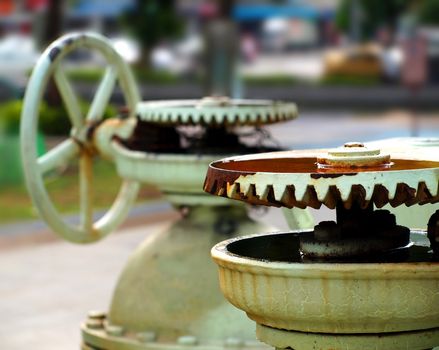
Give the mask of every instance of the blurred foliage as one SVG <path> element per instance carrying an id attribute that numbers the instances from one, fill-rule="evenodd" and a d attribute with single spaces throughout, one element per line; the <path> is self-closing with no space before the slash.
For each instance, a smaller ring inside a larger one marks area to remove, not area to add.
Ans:
<path id="1" fill-rule="evenodd" d="M 439 23 L 439 1 L 437 0 L 423 0 L 418 3 L 419 22 L 423 24 L 430 25 L 438 25 Z"/>
<path id="2" fill-rule="evenodd" d="M 361 40 L 367 40 L 371 39 L 379 28 L 383 27 L 387 27 L 391 29 L 395 29 L 397 24 L 398 18 L 407 10 L 411 3 L 410 0 L 342 0 L 339 5 L 336 15 L 335 21 L 338 28 L 345 33 L 349 33 L 351 27 L 352 15 L 352 7 L 356 2 L 360 8 L 361 18 L 359 25 Z M 432 0 L 432 2 L 439 2 L 436 0 Z"/>
<path id="3" fill-rule="evenodd" d="M 362 87 L 375 86 L 380 84 L 380 78 L 376 76 L 363 76 L 351 75 L 353 76 L 345 75 L 330 75 L 323 77 L 321 81 L 320 80 L 320 85 L 325 86 L 357 86 Z"/>
<path id="4" fill-rule="evenodd" d="M 298 78 L 290 75 L 276 74 L 271 75 L 251 76 L 244 76 L 243 79 L 244 84 L 253 85 L 266 85 L 270 86 L 285 85 L 295 85 L 299 83 L 307 83 L 302 81 Z"/>
<path id="5" fill-rule="evenodd" d="M 54 173 L 45 179 L 45 184 L 50 195 L 61 214 L 78 212 L 79 206 L 79 189 L 77 164 L 72 164 L 67 168 L 62 171 Z M 0 212 L 0 224 L 21 220 L 34 219 L 38 218 L 38 214 L 32 206 L 31 201 L 24 184 L 9 184 L 5 187 L 2 187 L 0 182 L 0 206 L 2 209 Z M 104 209 L 109 207 L 114 200 L 120 188 L 121 180 L 113 164 L 107 161 L 100 159 L 94 161 L 93 172 L 93 176 L 97 180 L 93 182 L 94 190 L 94 207 Z M 155 200 L 159 199 L 161 195 L 159 191 L 152 185 L 143 185 L 138 197 L 137 202 Z"/>
<path id="6" fill-rule="evenodd" d="M 64 106 L 54 107 L 56 106 L 49 106 L 46 102 L 41 102 L 39 110 L 39 130 L 46 135 L 69 135 L 71 127 L 71 124 Z M 6 134 L 18 134 L 19 130 L 21 112 L 23 103 L 22 100 L 15 100 L 0 104 L 0 127 Z M 104 113 L 104 118 L 116 115 L 116 109 L 108 105 Z M 81 100 L 79 103 L 83 115 L 86 115 L 89 108 L 89 103 Z"/>
<path id="7" fill-rule="evenodd" d="M 140 65 L 149 66 L 149 60 L 150 50 L 160 43 L 162 40 L 175 38 L 181 34 L 183 29 L 183 21 L 177 14 L 175 10 L 176 4 L 176 0 L 137 0 L 136 5 L 122 16 L 121 22 L 127 29 L 138 41 L 141 45 L 142 49 L 142 55 Z"/>

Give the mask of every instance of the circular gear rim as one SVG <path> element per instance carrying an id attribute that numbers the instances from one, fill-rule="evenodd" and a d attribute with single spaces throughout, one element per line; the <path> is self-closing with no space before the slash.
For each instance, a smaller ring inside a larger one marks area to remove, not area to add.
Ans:
<path id="1" fill-rule="evenodd" d="M 439 156 L 425 153 L 413 153 L 411 158 L 398 153 L 398 160 L 423 161 L 438 163 L 431 167 L 419 169 L 353 172 L 342 172 L 334 174 L 304 172 L 298 173 L 259 171 L 261 172 L 228 169 L 220 165 L 232 162 L 256 159 L 273 159 L 287 156 L 295 158 L 317 158 L 322 154 L 323 150 L 313 150 L 309 151 L 296 151 L 276 152 L 227 158 L 210 164 L 203 187 L 206 192 L 220 196 L 243 201 L 251 204 L 290 208 L 295 207 L 302 208 L 311 207 L 318 210 L 323 204 L 331 209 L 335 209 L 338 203 L 342 203 L 347 210 L 355 203 L 365 208 L 372 203 L 379 209 L 387 204 L 396 207 L 403 204 L 408 205 L 434 203 L 439 202 Z"/>
<path id="2" fill-rule="evenodd" d="M 137 117 L 141 120 L 146 122 L 176 125 L 219 125 L 236 126 L 259 125 L 271 124 L 283 121 L 294 120 L 298 115 L 298 109 L 296 103 L 265 100 L 235 99 L 221 98 L 217 100 L 217 103 L 204 103 L 206 99 L 212 99 L 209 97 L 198 100 L 184 100 L 154 101 L 140 102 L 137 106 L 136 111 Z"/>

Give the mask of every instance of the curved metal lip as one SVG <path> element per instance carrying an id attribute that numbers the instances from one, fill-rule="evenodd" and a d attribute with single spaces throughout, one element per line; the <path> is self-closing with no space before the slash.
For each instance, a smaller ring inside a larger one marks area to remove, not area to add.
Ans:
<path id="1" fill-rule="evenodd" d="M 148 152 L 136 150 L 132 150 L 126 147 L 116 140 L 112 140 L 111 144 L 117 156 L 118 155 L 129 158 L 135 160 L 149 160 L 153 161 L 174 162 L 178 163 L 201 162 L 212 162 L 212 160 L 217 159 L 225 154 L 196 154 L 186 153 L 182 154 L 174 153 L 162 153 Z"/>
<path id="2" fill-rule="evenodd" d="M 284 277 L 317 279 L 328 278 L 336 278 L 349 276 L 356 279 L 380 279 L 401 278 L 420 279 L 431 278 L 432 273 L 439 275 L 439 262 L 409 262 L 375 263 L 306 263 L 286 262 L 258 259 L 235 254 L 228 250 L 229 245 L 238 241 L 244 241 L 252 238 L 278 234 L 277 235 L 306 232 L 310 230 L 296 230 L 293 232 L 276 232 L 248 235 L 234 238 L 223 241 L 215 245 L 211 250 L 211 256 L 218 265 L 224 268 L 251 274 Z M 419 230 L 412 230 L 411 232 L 423 233 L 425 231 Z"/>
<path id="3" fill-rule="evenodd" d="M 232 125 L 260 125 L 273 123 L 295 119 L 298 114 L 297 105 L 291 102 L 287 103 L 278 101 L 262 100 L 258 100 L 232 99 L 230 104 L 222 106 L 218 106 L 200 105 L 201 100 L 182 100 L 160 101 L 149 101 L 137 103 L 136 114 L 140 120 L 148 122 L 176 125 L 194 125 L 198 124 L 219 125 L 223 124 Z"/>

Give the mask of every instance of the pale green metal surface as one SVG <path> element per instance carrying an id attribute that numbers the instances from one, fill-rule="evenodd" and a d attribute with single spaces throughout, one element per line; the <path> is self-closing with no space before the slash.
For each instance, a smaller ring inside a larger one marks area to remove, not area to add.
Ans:
<path id="1" fill-rule="evenodd" d="M 439 264 L 433 262 L 363 263 L 312 263 L 290 262 L 250 258 L 230 252 L 227 246 L 239 241 L 241 247 L 250 246 L 252 238 L 265 236 L 273 247 L 276 243 L 270 233 L 232 239 L 217 244 L 212 250 L 212 256 L 219 267 L 220 285 L 225 297 L 235 306 L 246 312 L 248 316 L 256 322 L 270 327 L 304 332 L 353 334 L 403 332 L 428 329 L 439 327 L 439 311 L 437 307 L 439 300 Z M 292 245 L 291 254 L 295 251 Z"/>
<path id="2" fill-rule="evenodd" d="M 126 148 L 118 142 L 113 141 L 112 144 L 114 161 L 119 175 L 125 179 L 156 185 L 170 202 L 176 205 L 234 205 L 223 198 L 217 198 L 208 195 L 202 190 L 202 186 L 206 170 L 211 162 L 219 157 L 218 155 L 164 154 L 130 150 Z"/>
<path id="3" fill-rule="evenodd" d="M 107 320 L 103 330 L 93 330 L 83 325 L 84 339 L 89 345 L 104 349 L 219 349 L 234 347 L 259 349 L 264 346 L 255 342 L 254 325 L 243 314 L 228 303 L 221 294 L 218 284 L 215 264 L 210 260 L 209 251 L 212 245 L 225 238 L 253 232 L 270 231 L 270 228 L 249 219 L 243 206 L 231 207 L 199 207 L 190 208 L 189 215 L 179 220 L 163 232 L 158 232 L 144 241 L 131 256 L 117 283 Z M 105 330 L 109 325 L 123 328 L 123 334 L 117 337 L 111 336 Z M 147 334 L 152 341 L 145 344 L 138 340 L 138 334 L 143 335 Z"/>
<path id="4" fill-rule="evenodd" d="M 107 39 L 97 34 L 89 33 L 82 34 L 70 34 L 60 38 L 46 49 L 38 61 L 29 80 L 25 95 L 20 127 L 21 141 L 21 152 L 26 183 L 33 202 L 40 214 L 53 231 L 65 239 L 77 243 L 88 243 L 101 239 L 118 226 L 125 218 L 131 205 L 136 197 L 139 186 L 137 182 L 129 181 L 124 181 L 119 193 L 113 205 L 101 219 L 93 224 L 92 160 L 95 150 L 92 140 L 89 139 L 90 129 L 94 127 L 94 123 L 102 119 L 103 112 L 109 100 L 117 79 L 118 78 L 128 106 L 133 111 L 140 97 L 132 75 L 127 65 L 117 53 Z M 98 51 L 104 56 L 108 63 L 104 77 L 97 90 L 89 111 L 86 116 L 82 116 L 77 99 L 60 64 L 63 57 L 79 47 L 83 47 Z M 41 157 L 37 157 L 36 142 L 39 106 L 50 77 L 54 78 L 67 110 L 72 126 L 71 137 Z M 53 204 L 45 188 L 43 177 L 45 173 L 66 163 L 74 157 L 79 158 L 80 208 L 80 227 L 73 226 L 65 223 Z"/>
<path id="5" fill-rule="evenodd" d="M 224 97 L 207 97 L 200 100 L 153 101 L 143 102 L 139 103 L 137 107 L 137 115 L 141 120 L 150 122 L 180 125 L 194 124 L 209 125 L 213 124 L 216 125 L 226 124 L 230 126 L 249 125 L 260 125 L 290 120 L 296 118 L 298 114 L 297 107 L 294 103 L 275 102 L 267 100 L 235 100 Z"/>
<path id="6" fill-rule="evenodd" d="M 264 326 L 258 324 L 256 327 L 257 338 L 262 341 L 278 349 L 285 349 L 290 348 L 300 350 L 387 350 L 423 350 L 433 348 L 439 344 L 439 328 L 421 331 L 399 333 L 375 334 L 357 334 L 353 335 L 345 334 L 336 334 L 306 333 L 290 331 L 285 331 Z"/>
<path id="7" fill-rule="evenodd" d="M 394 153 L 397 152 L 409 154 L 425 154 L 429 157 L 434 157 L 439 154 L 439 138 L 432 137 L 428 138 L 424 137 L 401 137 L 368 142 L 367 144 L 373 147 L 378 147 L 386 152 Z M 399 224 L 407 227 L 426 230 L 428 221 L 433 213 L 439 210 L 439 203 L 433 204 L 425 204 L 421 206 L 400 206 L 393 209 L 389 204 L 382 208 L 390 211 L 396 215 L 397 221 Z"/>

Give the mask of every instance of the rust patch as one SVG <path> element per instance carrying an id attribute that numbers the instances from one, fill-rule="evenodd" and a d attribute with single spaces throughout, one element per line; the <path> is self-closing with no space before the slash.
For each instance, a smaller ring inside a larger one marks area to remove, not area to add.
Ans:
<path id="1" fill-rule="evenodd" d="M 56 61 L 55 60 L 61 52 L 61 48 L 59 47 L 55 47 L 52 49 L 51 50 L 49 54 L 49 57 L 51 61 L 52 62 Z"/>
<path id="2" fill-rule="evenodd" d="M 344 176 L 354 176 L 358 174 L 358 173 L 354 172 L 356 173 L 312 173 L 311 172 L 310 177 L 314 179 L 327 178 L 336 178 Z"/>
<path id="3" fill-rule="evenodd" d="M 253 175 L 256 173 L 250 173 L 242 174 L 241 172 L 233 171 L 225 171 L 224 169 L 216 168 L 215 165 L 217 163 L 214 163 L 209 166 L 203 187 L 204 191 L 213 194 L 217 195 L 221 189 L 227 190 L 227 185 L 233 185 L 238 178 L 242 175 L 243 176 Z"/>

